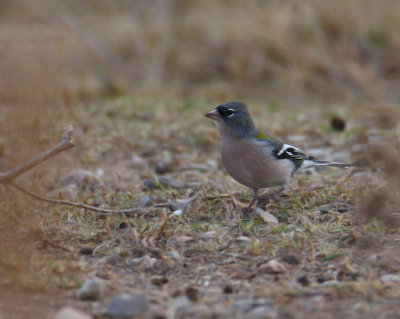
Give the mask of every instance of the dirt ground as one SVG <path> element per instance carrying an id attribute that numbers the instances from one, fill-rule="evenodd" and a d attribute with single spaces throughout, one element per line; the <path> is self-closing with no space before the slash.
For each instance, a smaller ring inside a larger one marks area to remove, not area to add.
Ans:
<path id="1" fill-rule="evenodd" d="M 6 183 L 0 184 L 0 318 L 53 318 L 60 308 L 68 305 L 94 318 L 106 318 L 105 311 L 116 295 L 143 295 L 148 306 L 137 318 L 400 318 L 399 182 L 400 173 L 399 112 L 399 3 L 395 1 L 310 1 L 296 2 L 256 1 L 202 2 L 162 1 L 52 1 L 18 2 L 6 0 L 0 11 L 0 172 L 7 171 L 57 143 L 69 124 L 74 128 L 75 145 L 14 180 L 19 185 L 48 198 L 77 202 L 105 209 L 135 209 L 130 213 L 103 213 L 34 199 Z M 251 192 L 233 180 L 222 167 L 219 151 L 221 141 L 215 126 L 204 114 L 221 103 L 238 98 L 247 104 L 259 130 L 296 146 L 315 158 L 355 163 L 355 168 L 310 169 L 297 173 L 285 193 L 258 205 L 258 215 L 245 216 L 241 213 L 251 199 Z M 92 277 L 102 281 L 105 293 L 96 301 L 80 300 L 75 292 Z"/>
<path id="2" fill-rule="evenodd" d="M 20 183 L 37 187 L 41 194 L 111 208 L 138 207 L 136 213 L 102 215 L 82 209 L 40 203 L 6 187 L 1 189 L 8 201 L 3 203 L 9 225 L 2 232 L 4 244 L 8 236 L 19 236 L 15 247 L 3 244 L 2 269 L 10 274 L 2 279 L 2 312 L 11 318 L 23 318 L 32 313 L 50 318 L 61 306 L 69 305 L 100 318 L 111 299 L 120 293 L 145 294 L 150 304 L 149 317 L 167 317 L 177 295 L 187 295 L 191 301 L 180 315 L 184 317 L 233 317 L 253 316 L 258 307 L 270 309 L 259 317 L 289 318 L 318 317 L 390 318 L 396 315 L 399 287 L 395 276 L 386 280 L 384 275 L 397 273 L 399 258 L 396 208 L 376 192 L 390 185 L 391 180 L 385 172 L 361 163 L 360 152 L 372 146 L 359 140 L 361 132 L 372 135 L 366 128 L 357 128 L 354 110 L 344 115 L 348 129 L 341 132 L 334 131 L 325 113 L 316 117 L 310 108 L 291 114 L 292 121 L 282 130 L 274 130 L 274 134 L 316 155 L 327 153 L 326 158 L 360 162 L 363 166 L 347 169 L 307 170 L 296 175 L 289 189 L 277 198 L 259 207 L 278 218 L 279 223 L 267 223 L 260 217 L 245 218 L 241 212 L 251 198 L 250 192 L 232 180 L 222 168 L 219 157 L 219 139 L 214 125 L 202 115 L 210 108 L 199 102 L 188 109 L 176 103 L 149 106 L 124 97 L 101 104 L 96 103 L 79 111 L 79 123 L 75 124 L 76 146 L 32 171 L 28 176 L 20 178 Z M 104 297 L 98 302 L 80 301 L 74 295 L 79 285 L 94 277 L 101 278 L 106 286 Z M 275 125 L 288 109 L 283 106 L 279 112 L 272 112 L 258 103 L 249 107 L 256 116 L 256 124 L 268 132 L 268 126 L 261 120 L 268 117 Z M 174 215 L 174 211 L 159 205 L 179 201 L 194 194 L 198 194 L 181 215 Z M 390 137 L 378 135 L 373 135 L 383 141 Z M 31 214 L 27 220 L 23 212 L 28 209 Z"/>

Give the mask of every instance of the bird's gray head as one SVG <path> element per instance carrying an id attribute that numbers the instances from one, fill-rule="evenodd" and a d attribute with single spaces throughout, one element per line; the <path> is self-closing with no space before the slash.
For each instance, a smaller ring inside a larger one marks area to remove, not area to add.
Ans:
<path id="1" fill-rule="evenodd" d="M 245 104 L 241 102 L 237 101 L 231 101 L 220 105 L 213 110 L 204 115 L 212 119 L 216 122 L 218 128 L 222 134 L 227 129 L 233 135 L 240 138 L 246 138 L 254 136 L 256 133 L 256 129 L 249 113 Z"/>

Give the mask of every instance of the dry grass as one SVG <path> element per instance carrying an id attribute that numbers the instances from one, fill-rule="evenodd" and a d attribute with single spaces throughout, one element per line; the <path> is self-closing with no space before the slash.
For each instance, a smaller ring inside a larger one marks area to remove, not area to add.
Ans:
<path id="1" fill-rule="evenodd" d="M 395 1 L 361 1 L 247 2 L 119 1 L 62 2 L 41 0 L 33 2 L 5 1 L 0 16 L 0 71 L 3 81 L 0 91 L 0 168 L 5 171 L 56 142 L 67 123 L 72 123 L 77 131 L 77 146 L 20 178 L 19 182 L 36 191 L 111 208 L 139 207 L 149 195 L 151 202 L 136 216 L 115 215 L 103 217 L 79 209 L 51 206 L 33 201 L 0 185 L 0 273 L 0 291 L 8 291 L 2 310 L 14 318 L 50 316 L 60 306 L 70 304 L 96 316 L 113 296 L 122 292 L 145 293 L 154 307 L 167 308 L 175 296 L 186 293 L 193 301 L 194 317 L 245 317 L 249 313 L 238 305 L 243 298 L 267 298 L 272 304 L 277 317 L 365 317 L 388 318 L 398 313 L 397 297 L 400 292 L 398 283 L 383 283 L 380 279 L 383 274 L 396 274 L 399 267 L 398 234 L 398 189 L 399 115 L 397 108 L 400 61 L 392 55 L 399 50 L 399 4 Z M 217 130 L 203 115 L 211 106 L 232 98 L 241 98 L 247 102 L 259 128 L 307 150 L 319 158 L 323 150 L 331 160 L 348 160 L 350 155 L 361 167 L 352 171 L 328 170 L 298 174 L 285 195 L 263 207 L 281 221 L 276 225 L 264 224 L 261 219 L 244 220 L 240 212 L 252 195 L 223 172 L 218 154 L 219 146 Z M 103 278 L 108 288 L 99 308 L 73 298 L 74 289 L 93 275 Z M 181 216 L 166 215 L 166 209 L 153 205 L 186 198 L 194 193 L 200 194 Z M 61 178 L 83 168 L 98 178 L 59 191 Z M 188 187 L 173 189 L 159 183 L 150 191 L 144 181 L 161 176 L 180 182 Z M 345 119 L 346 130 L 338 133 L 329 125 L 332 117 Z M 267 263 L 275 259 L 284 267 L 274 274 Z M 19 299 L 28 300 L 23 308 L 17 303 Z"/>
<path id="2" fill-rule="evenodd" d="M 18 228 L 28 233 L 32 244 L 29 270 L 41 269 L 38 276 L 23 267 L 8 279 L 8 285 L 70 295 L 68 302 L 85 311 L 97 313 L 102 309 L 93 310 L 87 302 L 76 301 L 68 291 L 92 276 L 103 278 L 108 286 L 103 305 L 116 293 L 126 292 L 135 293 L 144 292 L 155 306 L 168 307 L 174 296 L 185 293 L 186 288 L 195 288 L 199 316 L 227 316 L 245 311 L 234 307 L 236 301 L 253 295 L 271 300 L 279 316 L 301 313 L 310 316 L 323 312 L 333 316 L 364 316 L 371 302 L 377 305 L 386 302 L 385 311 L 377 306 L 372 314 L 385 317 L 397 309 L 389 298 L 399 290 L 396 285 L 389 289 L 379 279 L 381 275 L 396 272 L 398 260 L 396 245 L 397 229 L 387 229 L 379 219 L 363 220 L 354 212 L 360 193 L 369 192 L 378 183 L 385 184 L 385 177 L 366 168 L 349 175 L 348 171 L 329 170 L 298 175 L 285 195 L 269 203 L 266 209 L 280 220 L 278 225 L 264 224 L 261 219 L 244 220 L 240 212 L 251 196 L 248 191 L 233 181 L 222 169 L 219 159 L 216 128 L 203 117 L 204 103 L 193 103 L 189 110 L 186 102 L 155 103 L 151 98 L 137 99 L 126 97 L 95 102 L 89 107 L 79 110 L 80 118 L 76 123 L 78 142 L 72 156 L 75 160 L 60 172 L 61 176 L 78 169 L 84 168 L 98 175 L 104 186 L 84 187 L 72 195 L 74 200 L 117 208 L 139 206 L 144 196 L 150 196 L 152 204 L 135 217 L 113 215 L 105 218 L 74 208 L 48 207 L 35 210 L 42 218 L 35 238 L 31 226 L 19 225 L 21 221 L 17 216 Z M 362 127 L 351 132 L 337 133 L 321 125 L 313 125 L 313 132 L 306 121 L 295 124 L 286 122 L 287 128 L 278 134 L 295 140 L 307 135 L 309 141 L 296 144 L 316 152 L 321 149 L 333 154 L 348 154 L 362 145 L 354 142 Z M 170 216 L 160 225 L 163 209 L 151 205 L 186 198 L 192 192 L 198 192 L 199 196 L 182 216 Z M 150 191 L 143 182 L 158 175 L 192 185 L 183 189 L 160 188 Z M 51 170 L 37 180 L 36 188 L 43 193 L 59 187 L 54 178 L 55 170 Z M 251 110 L 258 115 L 256 122 L 262 127 L 261 120 L 268 115 L 274 122 L 287 112 L 269 113 L 267 109 L 254 105 Z M 284 272 L 275 274 L 263 266 L 273 258 L 284 266 Z M 93 251 L 93 256 L 82 255 L 82 249 Z M 27 257 L 23 249 L 15 258 Z M 17 203 L 22 206 L 26 198 L 18 198 Z M 300 134 L 295 136 L 287 134 L 295 130 Z M 160 166 L 167 172 L 159 175 Z M 347 124 L 351 127 L 355 124 L 350 120 Z M 311 109 L 303 111 L 308 116 Z M 292 118 L 299 118 L 296 111 Z M 15 199 L 8 205 L 15 205 Z"/>

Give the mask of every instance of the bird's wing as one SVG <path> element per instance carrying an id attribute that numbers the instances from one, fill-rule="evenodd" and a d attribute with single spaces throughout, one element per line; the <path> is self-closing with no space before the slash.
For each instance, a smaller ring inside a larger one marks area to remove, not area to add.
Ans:
<path id="1" fill-rule="evenodd" d="M 307 160 L 311 158 L 301 150 L 291 145 L 287 144 L 283 144 L 280 148 L 275 150 L 275 154 L 277 158 L 281 159 L 302 160 Z"/>
<path id="2" fill-rule="evenodd" d="M 286 144 L 270 136 L 262 134 L 263 133 L 258 133 L 256 137 L 258 142 L 267 145 L 272 148 L 272 152 L 275 158 L 280 159 L 287 159 L 295 161 L 301 161 L 310 159 L 310 157 L 304 152 L 298 148 L 288 144 Z"/>

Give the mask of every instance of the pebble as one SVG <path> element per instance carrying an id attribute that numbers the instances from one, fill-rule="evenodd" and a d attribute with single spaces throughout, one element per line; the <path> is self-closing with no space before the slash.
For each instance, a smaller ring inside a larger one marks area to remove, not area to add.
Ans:
<path id="1" fill-rule="evenodd" d="M 85 300 L 99 300 L 103 297 L 104 291 L 104 286 L 103 282 L 99 279 L 95 278 L 92 279 L 87 281 L 76 291 L 76 296 L 78 299 Z"/>
<path id="2" fill-rule="evenodd" d="M 273 215 L 259 208 L 257 208 L 251 212 L 250 216 L 253 217 L 261 217 L 261 218 L 265 223 L 274 224 L 278 224 L 279 222 L 277 218 Z"/>
<path id="3" fill-rule="evenodd" d="M 133 259 L 129 261 L 129 266 L 141 266 L 145 269 L 151 269 L 157 260 L 156 258 L 153 258 L 148 255 L 145 255 L 145 256 L 138 258 L 133 258 Z"/>
<path id="4" fill-rule="evenodd" d="M 200 236 L 200 238 L 205 239 L 213 239 L 217 237 L 218 233 L 217 231 L 209 231 L 202 233 Z"/>
<path id="5" fill-rule="evenodd" d="M 144 314 L 148 311 L 149 307 L 148 306 L 148 302 L 145 296 L 141 294 L 132 296 L 126 294 L 122 294 L 113 298 L 105 313 L 109 317 L 117 319 L 121 319 L 142 318 Z"/>
<path id="6" fill-rule="evenodd" d="M 183 210 L 182 209 L 178 209 L 176 210 L 171 214 L 174 216 L 178 216 L 183 214 Z"/>
<path id="7" fill-rule="evenodd" d="M 174 298 L 174 299 L 169 308 L 168 307 L 167 316 L 169 318 L 178 318 L 183 317 L 183 316 L 187 311 L 187 309 L 189 309 L 191 305 L 190 301 L 187 296 L 183 295 Z"/>
<path id="8" fill-rule="evenodd" d="M 169 252 L 169 257 L 176 260 L 183 260 L 184 258 L 178 251 L 174 250 L 173 250 Z"/>
<path id="9" fill-rule="evenodd" d="M 282 273 L 286 271 L 286 269 L 284 265 L 277 261 L 277 260 L 274 259 L 267 262 L 259 267 L 259 270 L 266 273 L 271 273 L 273 274 L 278 273 Z"/>
<path id="10" fill-rule="evenodd" d="M 271 307 L 272 303 L 271 301 L 265 298 L 246 298 L 244 299 L 239 299 L 235 301 L 232 305 L 233 308 L 236 308 L 247 311 L 253 309 L 260 307 Z"/>
<path id="11" fill-rule="evenodd" d="M 246 318 L 253 319 L 264 319 L 275 318 L 276 316 L 276 311 L 270 306 L 264 306 L 266 305 L 257 307 L 250 311 L 246 317 Z"/>
<path id="12" fill-rule="evenodd" d="M 54 318 L 55 319 L 91 319 L 91 317 L 90 316 L 79 311 L 74 308 L 70 307 L 64 307 L 57 312 Z"/>
<path id="13" fill-rule="evenodd" d="M 146 169 L 148 164 L 146 159 L 137 155 L 133 155 L 132 157 L 130 166 L 135 169 L 144 170 Z"/>
<path id="14" fill-rule="evenodd" d="M 381 282 L 384 283 L 399 283 L 400 281 L 400 275 L 392 274 L 385 274 L 380 277 Z"/>

